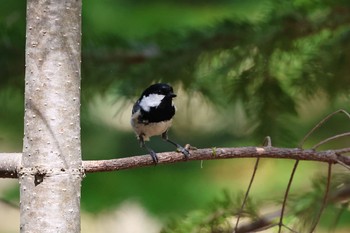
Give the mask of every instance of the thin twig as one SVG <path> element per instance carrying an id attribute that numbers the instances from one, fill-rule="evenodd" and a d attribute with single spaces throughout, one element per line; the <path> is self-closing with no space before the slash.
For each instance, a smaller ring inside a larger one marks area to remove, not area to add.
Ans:
<path id="1" fill-rule="evenodd" d="M 237 230 L 237 233 L 244 233 L 259 232 L 272 228 L 277 225 L 277 223 L 273 224 L 268 224 L 270 223 L 263 219 L 258 219 L 258 220 L 245 226 L 241 227 Z"/>
<path id="2" fill-rule="evenodd" d="M 320 146 L 326 143 L 339 138 L 344 137 L 350 136 L 350 132 L 346 132 L 346 133 L 339 134 L 325 139 L 321 141 L 312 147 L 313 150 L 315 150 Z"/>
<path id="3" fill-rule="evenodd" d="M 278 223 L 273 223 L 273 222 L 276 218 L 280 216 L 280 214 L 281 210 L 276 210 L 276 211 L 266 214 L 263 215 L 251 222 L 243 224 L 238 228 L 236 232 L 238 233 L 257 232 L 258 232 L 278 226 Z M 291 232 L 294 233 L 298 233 L 298 232 L 294 230 L 283 224 L 283 226 Z"/>
<path id="4" fill-rule="evenodd" d="M 272 145 L 271 137 L 270 136 L 266 136 L 263 142 L 263 146 L 271 147 Z"/>
<path id="5" fill-rule="evenodd" d="M 242 212 L 245 206 L 247 199 L 249 195 L 250 190 L 255 177 L 256 171 L 257 171 L 260 159 L 261 158 L 257 158 L 255 164 L 254 168 L 249 184 L 246 192 L 245 195 L 243 202 L 239 211 L 238 214 L 234 230 L 235 233 L 237 231 L 241 215 Z M 271 144 L 271 139 L 268 135 L 264 140 L 263 142 L 263 146 L 271 147 L 272 143 Z"/>
<path id="6" fill-rule="evenodd" d="M 321 217 L 323 211 L 327 203 L 328 196 L 330 187 L 331 179 L 332 165 L 333 164 L 329 163 L 328 168 L 327 179 L 326 188 L 322 204 L 317 216 L 311 228 L 310 233 L 313 233 Z"/>
<path id="7" fill-rule="evenodd" d="M 350 170 L 350 166 L 348 165 L 347 165 L 341 161 L 340 160 L 336 160 L 338 161 L 336 162 L 345 168 L 349 170 Z"/>
<path id="8" fill-rule="evenodd" d="M 278 233 L 280 233 L 282 228 L 283 222 L 283 218 L 286 204 L 290 189 L 295 173 L 299 163 L 299 160 L 296 160 L 290 177 L 287 187 L 284 197 L 283 203 L 282 206 L 280 218 L 278 226 L 279 226 Z"/>
<path id="9" fill-rule="evenodd" d="M 350 147 L 344 147 L 346 148 L 336 149 L 332 151 L 338 155 L 340 155 L 345 154 L 350 152 Z"/>
<path id="10" fill-rule="evenodd" d="M 347 161 L 349 157 L 347 156 L 343 156 L 342 154 L 348 153 L 350 152 L 350 148 L 342 148 L 344 149 L 334 150 L 334 151 L 336 154 L 338 158 L 337 159 L 337 163 L 341 165 L 347 169 L 350 170 L 350 166 L 344 162 L 342 161 Z"/>
<path id="11" fill-rule="evenodd" d="M 303 148 L 303 146 L 305 142 L 313 132 L 321 126 L 332 117 L 337 114 L 339 113 L 343 113 L 344 114 L 350 119 L 350 114 L 346 111 L 342 109 L 340 109 L 328 115 L 324 118 L 309 131 L 304 137 L 301 141 L 298 147 L 299 148 Z"/>
<path id="12" fill-rule="evenodd" d="M 289 230 L 290 232 L 295 233 L 300 233 L 296 231 L 295 230 L 290 228 L 287 226 L 283 224 L 283 227 Z"/>
<path id="13" fill-rule="evenodd" d="M 238 228 L 239 221 L 241 216 L 241 212 L 242 212 L 244 208 L 249 195 L 250 190 L 255 177 L 256 172 L 259 164 L 260 158 L 257 158 L 255 164 L 254 168 L 249 184 L 246 192 L 245 195 L 243 202 L 240 209 L 238 213 L 237 220 L 235 225 L 234 232 L 236 232 Z"/>
<path id="14" fill-rule="evenodd" d="M 337 149 L 333 150 L 334 152 L 335 153 L 341 155 L 342 154 L 349 153 L 350 151 L 350 147 L 345 148 Z"/>

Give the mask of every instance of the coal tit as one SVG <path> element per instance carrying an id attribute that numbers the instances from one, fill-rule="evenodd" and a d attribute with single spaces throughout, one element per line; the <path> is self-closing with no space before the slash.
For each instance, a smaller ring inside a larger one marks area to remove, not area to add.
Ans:
<path id="1" fill-rule="evenodd" d="M 144 143 L 148 141 L 151 136 L 161 135 L 162 139 L 172 144 L 188 158 L 190 154 L 188 150 L 169 139 L 167 134 L 168 130 L 172 123 L 172 119 L 175 114 L 175 107 L 172 100 L 177 95 L 173 93 L 173 89 L 170 85 L 162 83 L 156 83 L 145 89 L 141 96 L 133 106 L 131 120 L 131 124 L 134 130 L 142 148 L 146 148 L 152 157 L 154 163 L 157 164 L 158 160 L 156 153 Z"/>

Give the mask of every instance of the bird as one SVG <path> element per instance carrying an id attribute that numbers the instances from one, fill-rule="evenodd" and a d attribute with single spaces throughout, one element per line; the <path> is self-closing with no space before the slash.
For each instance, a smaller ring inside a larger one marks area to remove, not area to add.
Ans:
<path id="1" fill-rule="evenodd" d="M 172 124 L 172 120 L 175 114 L 176 108 L 173 102 L 173 98 L 177 96 L 174 92 L 171 85 L 164 83 L 157 83 L 150 86 L 144 90 L 140 97 L 133 106 L 131 117 L 131 125 L 142 148 L 146 148 L 151 156 L 154 163 L 157 164 L 158 160 L 157 154 L 151 148 L 145 144 L 145 141 L 149 141 L 150 137 L 161 135 L 162 139 L 177 147 L 178 151 L 182 152 L 186 158 L 189 158 L 190 154 L 188 150 L 177 143 L 168 138 L 168 131 Z"/>

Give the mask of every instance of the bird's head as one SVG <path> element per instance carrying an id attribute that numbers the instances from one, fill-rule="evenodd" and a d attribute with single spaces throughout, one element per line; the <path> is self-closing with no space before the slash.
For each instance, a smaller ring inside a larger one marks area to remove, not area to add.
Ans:
<path id="1" fill-rule="evenodd" d="M 147 112 L 149 111 L 151 107 L 153 107 L 157 108 L 162 102 L 163 101 L 169 101 L 170 104 L 172 99 L 172 98 L 176 97 L 176 94 L 174 94 L 173 89 L 170 85 L 162 83 L 158 83 L 152 85 L 145 90 L 142 94 L 139 100 L 140 107 L 145 111 Z"/>

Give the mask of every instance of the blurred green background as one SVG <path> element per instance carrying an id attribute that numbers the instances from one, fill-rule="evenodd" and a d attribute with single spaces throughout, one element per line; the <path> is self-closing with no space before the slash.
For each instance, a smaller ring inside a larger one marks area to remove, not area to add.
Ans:
<path id="1" fill-rule="evenodd" d="M 340 108 L 349 110 L 350 66 L 350 2 L 345 0 L 300 0 L 288 1 L 266 0 L 152 0 L 148 1 L 124 0 L 84 0 L 83 4 L 82 79 L 82 139 L 83 159 L 106 159 L 144 154 L 144 150 L 140 149 L 129 124 L 132 103 L 138 98 L 143 89 L 152 83 L 161 81 L 172 84 L 178 96 L 176 100 L 177 112 L 169 137 L 182 144 L 188 143 L 199 148 L 222 147 L 236 147 L 261 144 L 265 136 L 271 136 L 273 146 L 296 147 L 307 131 L 326 115 Z M 250 159 L 236 160 L 191 162 L 108 173 L 88 174 L 82 184 L 82 210 L 92 219 L 104 213 L 112 211 L 127 202 L 136 203 L 162 225 L 171 216 L 183 215 L 194 210 L 206 208 L 215 198 L 219 198 L 226 189 L 234 194 L 243 192 L 247 187 L 255 161 Z M 4 152 L 18 152 L 22 150 L 25 35 L 25 1 L 8 1 L 0 9 L 0 150 Z M 262 160 L 252 192 L 253 199 L 280 202 L 285 190 L 294 161 L 270 160 Z M 298 194 L 312 190 L 312 179 L 326 173 L 327 165 L 302 161 L 290 192 Z M 316 131 L 303 147 L 308 148 L 323 139 L 350 129 L 350 120 L 343 115 L 337 115 L 325 125 Z M 11 201 L 18 201 L 18 188 L 15 182 L 6 181 L 8 185 L 0 186 L 0 196 Z M 149 144 L 157 151 L 168 151 L 174 148 L 155 137 Z M 322 149 L 349 147 L 349 140 L 345 139 L 326 145 Z M 339 226 L 347 228 L 346 219 L 350 213 L 346 210 Z M 336 172 L 343 173 L 344 169 L 336 168 Z"/>

